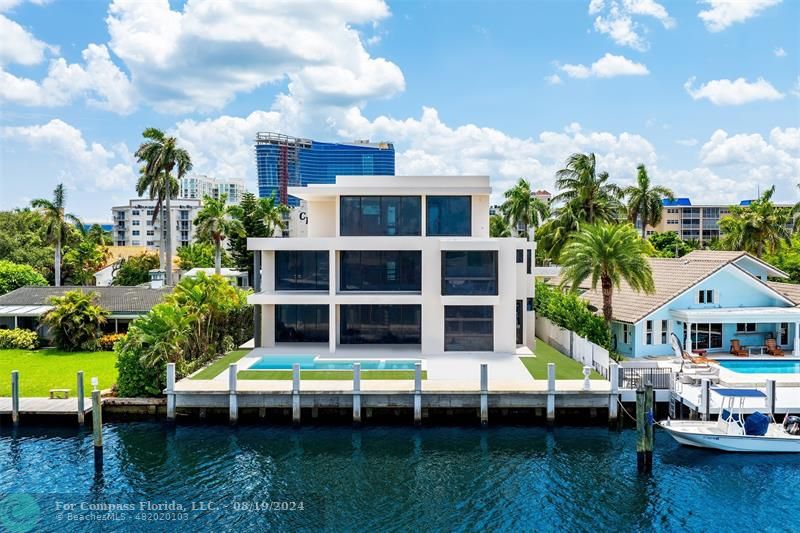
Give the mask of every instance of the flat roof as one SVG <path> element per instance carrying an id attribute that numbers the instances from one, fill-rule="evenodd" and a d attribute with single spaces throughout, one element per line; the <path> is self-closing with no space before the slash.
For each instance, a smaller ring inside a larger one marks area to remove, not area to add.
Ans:
<path id="1" fill-rule="evenodd" d="M 358 176 L 338 175 L 334 184 L 312 184 L 305 186 L 294 186 L 288 188 L 288 194 L 303 199 L 313 199 L 328 198 L 340 195 L 361 195 L 365 194 L 404 195 L 412 193 L 416 195 L 490 195 L 492 191 L 489 175 L 453 176 L 388 176 L 382 175 Z"/>
<path id="2" fill-rule="evenodd" d="M 743 307 L 739 308 L 706 308 L 673 310 L 669 311 L 673 319 L 682 321 L 723 323 L 734 322 L 760 322 L 764 323 L 790 321 L 800 321 L 800 308 L 796 307 Z"/>

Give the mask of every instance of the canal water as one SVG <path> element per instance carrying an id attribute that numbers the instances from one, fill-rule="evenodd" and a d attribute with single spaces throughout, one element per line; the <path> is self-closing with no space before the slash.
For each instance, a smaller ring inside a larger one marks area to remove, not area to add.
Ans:
<path id="1" fill-rule="evenodd" d="M 95 473 L 91 432 L 70 428 L 0 428 L 0 531 L 226 531 L 230 530 L 425 531 L 799 531 L 800 465 L 797 455 L 754 456 L 708 452 L 678 446 L 664 432 L 657 432 L 653 475 L 641 476 L 636 474 L 634 432 L 617 433 L 598 428 L 494 428 L 304 427 L 298 430 L 286 427 L 197 425 L 170 427 L 153 421 L 106 425 L 103 473 Z"/>

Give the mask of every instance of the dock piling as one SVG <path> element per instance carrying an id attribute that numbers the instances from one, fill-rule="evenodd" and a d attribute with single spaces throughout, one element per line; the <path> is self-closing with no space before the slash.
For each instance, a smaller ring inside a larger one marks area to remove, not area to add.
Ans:
<path id="1" fill-rule="evenodd" d="M 102 403 L 100 390 L 98 388 L 98 378 L 94 376 L 91 380 L 93 390 L 91 391 L 92 405 L 92 418 L 94 454 L 95 471 L 102 470 L 103 464 L 103 447 L 102 424 Z"/>
<path id="2" fill-rule="evenodd" d="M 555 420 L 555 392 L 556 388 L 555 369 L 555 363 L 548 363 L 547 369 L 548 375 L 548 384 L 547 407 L 547 413 L 546 417 L 548 425 L 552 425 Z"/>
<path id="3" fill-rule="evenodd" d="M 616 423 L 618 418 L 619 386 L 619 365 L 615 362 L 611 362 L 609 366 L 610 391 L 608 409 L 609 425 L 612 426 Z"/>
<path id="4" fill-rule="evenodd" d="M 232 424 L 236 424 L 238 419 L 238 408 L 237 385 L 237 377 L 238 365 L 235 363 L 231 363 L 229 367 L 229 388 L 230 392 L 229 397 L 229 422 Z"/>
<path id="5" fill-rule="evenodd" d="M 653 388 L 652 384 L 648 383 L 645 389 L 640 385 L 636 391 L 636 407 L 637 441 L 636 447 L 637 455 L 637 471 L 640 473 L 648 473 L 652 471 L 653 433 Z"/>
<path id="6" fill-rule="evenodd" d="M 480 417 L 481 425 L 484 426 L 488 425 L 488 364 L 484 363 L 481 363 L 480 368 Z"/>
<path id="7" fill-rule="evenodd" d="M 591 389 L 591 385 L 590 376 L 593 369 L 591 366 L 585 365 L 583 368 L 583 373 L 584 377 L 583 388 L 584 391 L 588 391 Z"/>
<path id="8" fill-rule="evenodd" d="M 12 422 L 15 426 L 19 424 L 19 398 L 20 394 L 19 387 L 19 371 L 14 369 L 11 373 L 11 383 L 12 405 Z"/>
<path id="9" fill-rule="evenodd" d="M 421 392 L 421 386 L 422 366 L 421 362 L 416 362 L 415 365 L 414 392 L 414 425 L 421 425 L 422 419 Z"/>
<path id="10" fill-rule="evenodd" d="M 353 364 L 353 425 L 360 425 L 361 421 L 361 401 L 360 392 L 361 370 L 360 363 L 357 362 Z"/>
<path id="11" fill-rule="evenodd" d="M 84 393 L 84 371 L 77 371 L 77 397 L 78 411 L 77 416 L 79 425 L 83 425 L 85 421 L 84 418 L 85 414 Z"/>
<path id="12" fill-rule="evenodd" d="M 175 363 L 168 363 L 166 370 L 166 381 L 167 403 L 167 420 L 175 420 L 175 408 L 176 400 L 174 391 L 175 383 Z"/>
<path id="13" fill-rule="evenodd" d="M 300 393 L 300 363 L 293 363 L 292 370 L 293 381 L 292 388 L 292 423 L 296 426 L 300 424 L 301 420 Z"/>
<path id="14" fill-rule="evenodd" d="M 776 381 L 773 379 L 766 379 L 766 409 L 769 415 L 774 415 L 776 411 Z"/>
<path id="15" fill-rule="evenodd" d="M 710 418 L 710 380 L 707 378 L 703 378 L 701 381 L 700 416 L 702 421 L 708 421 Z"/>

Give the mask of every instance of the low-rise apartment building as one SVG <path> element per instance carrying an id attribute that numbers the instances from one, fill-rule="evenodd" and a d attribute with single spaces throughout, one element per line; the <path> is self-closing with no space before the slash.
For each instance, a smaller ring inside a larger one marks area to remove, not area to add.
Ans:
<path id="1" fill-rule="evenodd" d="M 159 216 L 154 217 L 157 200 L 147 199 L 131 199 L 127 205 L 112 207 L 112 217 L 113 223 L 112 234 L 114 245 L 119 246 L 143 246 L 150 250 L 158 251 L 160 246 L 159 232 L 161 229 Z M 201 201 L 197 199 L 179 199 L 171 199 L 171 219 L 174 229 L 172 236 L 172 251 L 175 256 L 177 248 L 187 245 L 193 242 L 195 234 L 194 220 L 201 207 Z"/>
<path id="2" fill-rule="evenodd" d="M 256 347 L 271 347 L 283 343 L 325 343 L 331 354 L 358 344 L 380 357 L 391 344 L 427 355 L 454 351 L 514 353 L 518 347 L 534 344 L 533 277 L 534 242 L 519 238 L 489 238 L 489 210 L 491 190 L 489 176 L 338 176 L 334 184 L 311 184 L 304 187 L 290 187 L 289 194 L 305 201 L 308 217 L 305 237 L 248 238 L 248 248 L 256 252 L 256 292 L 248 298 L 256 307 Z"/>

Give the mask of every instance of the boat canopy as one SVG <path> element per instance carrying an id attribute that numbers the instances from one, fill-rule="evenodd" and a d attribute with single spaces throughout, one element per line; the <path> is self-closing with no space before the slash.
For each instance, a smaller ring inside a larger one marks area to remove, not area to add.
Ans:
<path id="1" fill-rule="evenodd" d="M 724 388 L 715 387 L 710 389 L 724 397 L 738 397 L 742 398 L 746 397 L 761 398 L 766 398 L 766 394 L 760 390 L 754 389 L 725 388 Z"/>

